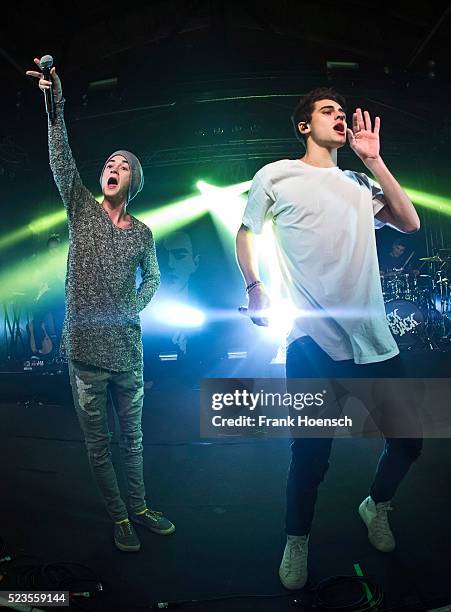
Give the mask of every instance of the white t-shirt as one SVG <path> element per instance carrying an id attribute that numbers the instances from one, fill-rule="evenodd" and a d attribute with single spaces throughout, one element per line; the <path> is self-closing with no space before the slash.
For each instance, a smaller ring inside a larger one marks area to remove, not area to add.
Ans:
<path id="1" fill-rule="evenodd" d="M 385 206 L 379 199 L 384 193 L 364 174 L 342 170 L 337 167 L 320 168 L 309 165 L 298 159 L 294 160 L 285 159 L 266 165 L 257 172 L 252 183 L 242 223 L 256 234 L 261 233 L 265 220 L 271 217 L 283 276 L 293 302 L 299 315 L 289 336 L 288 342 L 307 334 L 334 360 L 353 360 L 359 364 L 383 361 L 397 355 L 399 351 L 387 323 L 380 281 L 374 229 L 384 225 L 373 217 Z"/>

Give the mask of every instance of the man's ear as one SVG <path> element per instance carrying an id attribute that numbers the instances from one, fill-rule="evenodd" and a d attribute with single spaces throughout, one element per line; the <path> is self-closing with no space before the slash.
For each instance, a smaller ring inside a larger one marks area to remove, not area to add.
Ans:
<path id="1" fill-rule="evenodd" d="M 305 135 L 309 133 L 310 129 L 310 127 L 308 123 L 306 122 L 299 122 L 298 124 L 298 128 L 301 134 Z"/>

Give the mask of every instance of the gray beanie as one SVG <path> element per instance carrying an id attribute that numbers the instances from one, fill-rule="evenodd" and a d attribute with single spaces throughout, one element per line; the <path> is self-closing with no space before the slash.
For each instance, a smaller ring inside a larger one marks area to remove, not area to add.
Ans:
<path id="1" fill-rule="evenodd" d="M 144 184 L 143 172 L 141 164 L 137 157 L 131 152 L 124 150 L 117 150 L 108 157 L 105 163 L 100 176 L 100 184 L 102 184 L 102 177 L 107 164 L 114 156 L 119 155 L 123 156 L 128 161 L 131 173 L 130 184 L 127 203 L 131 201 L 142 189 Z"/>

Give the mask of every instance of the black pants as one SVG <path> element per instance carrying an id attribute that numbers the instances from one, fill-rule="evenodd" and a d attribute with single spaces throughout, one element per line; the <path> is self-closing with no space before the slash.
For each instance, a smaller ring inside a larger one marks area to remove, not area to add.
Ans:
<path id="1" fill-rule="evenodd" d="M 292 535 L 306 535 L 310 531 L 317 495 L 318 486 L 322 481 L 328 469 L 332 443 L 331 438 L 296 438 L 291 445 L 292 457 L 288 475 L 287 490 L 286 533 Z M 405 375 L 403 364 L 399 355 L 383 362 L 361 365 L 357 365 L 352 361 L 333 361 L 310 337 L 303 337 L 290 344 L 287 351 L 286 370 L 287 378 L 378 378 L 401 377 Z M 394 495 L 398 486 L 408 471 L 412 463 L 419 457 L 422 447 L 422 438 L 387 438 L 379 460 L 375 476 L 369 492 L 372 498 L 376 503 L 390 500 Z"/>

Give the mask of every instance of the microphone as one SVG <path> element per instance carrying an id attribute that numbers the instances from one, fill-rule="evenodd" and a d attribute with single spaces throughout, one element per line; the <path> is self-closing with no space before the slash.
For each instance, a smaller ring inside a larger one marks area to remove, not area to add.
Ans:
<path id="1" fill-rule="evenodd" d="M 53 124 L 55 117 L 55 112 L 53 92 L 53 88 L 51 85 L 50 89 L 44 90 L 44 94 L 46 111 L 48 115 L 50 122 Z M 44 79 L 52 82 L 50 71 L 53 65 L 53 57 L 50 55 L 44 55 L 40 60 L 40 66 L 44 76 Z"/>

